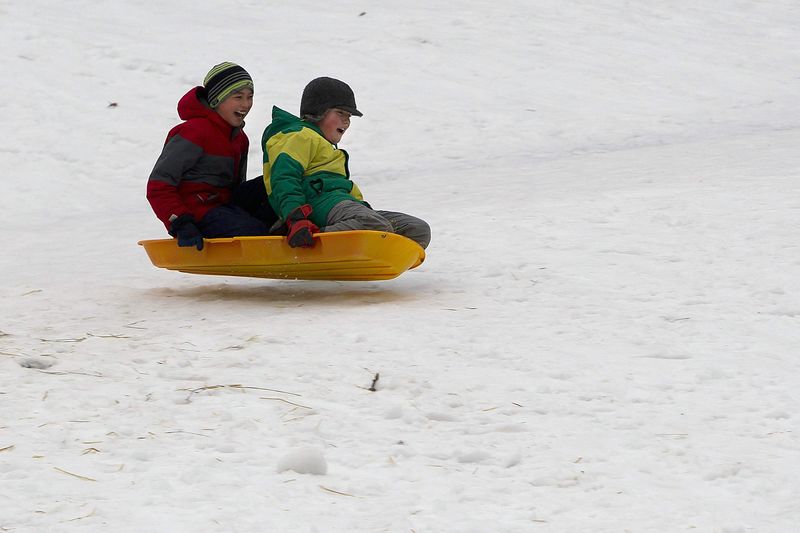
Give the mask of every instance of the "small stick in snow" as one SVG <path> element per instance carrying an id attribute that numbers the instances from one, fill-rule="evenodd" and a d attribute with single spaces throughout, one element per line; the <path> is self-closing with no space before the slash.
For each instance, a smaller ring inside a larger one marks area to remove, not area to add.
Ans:
<path id="1" fill-rule="evenodd" d="M 320 488 L 328 492 L 335 494 L 351 497 L 355 497 L 354 495 L 334 490 L 321 485 L 319 485 Z"/>
<path id="2" fill-rule="evenodd" d="M 32 290 L 22 294 L 21 296 L 26 296 L 28 295 L 37 293 L 42 292 L 42 289 L 35 289 L 33 290 Z"/>
<path id="3" fill-rule="evenodd" d="M 238 388 L 256 390 L 260 390 L 274 392 L 296 396 L 303 396 L 300 394 L 291 392 L 268 388 L 251 386 L 236 385 L 231 387 Z"/>
<path id="4" fill-rule="evenodd" d="M 374 392 L 378 389 L 376 389 L 376 385 L 379 380 L 379 373 L 376 373 L 372 381 L 371 386 L 367 389 L 370 391 Z"/>
<path id="5" fill-rule="evenodd" d="M 169 434 L 174 434 L 178 433 L 189 434 L 198 436 L 202 436 L 207 438 L 211 438 L 210 436 L 199 433 L 189 431 L 179 430 L 171 430 L 164 433 Z"/>
<path id="6" fill-rule="evenodd" d="M 97 480 L 95 479 L 80 475 L 72 473 L 57 467 L 52 467 L 56 470 L 65 474 L 75 477 L 79 479 L 96 482 Z"/>
<path id="7" fill-rule="evenodd" d="M 78 338 L 72 338 L 54 339 L 50 339 L 40 338 L 39 340 L 43 342 L 71 342 L 78 343 L 86 340 L 87 337 L 80 337 Z"/>
<path id="8" fill-rule="evenodd" d="M 303 408 L 308 409 L 313 409 L 310 407 L 306 406 L 289 401 L 282 398 L 272 397 L 260 397 L 260 399 L 269 400 L 281 401 L 294 406 Z"/>
<path id="9" fill-rule="evenodd" d="M 93 509 L 89 514 L 75 518 L 64 521 L 65 522 L 69 522 L 81 520 L 91 517 L 95 514 L 96 509 Z"/>
<path id="10" fill-rule="evenodd" d="M 250 386 L 246 386 L 239 384 L 233 384 L 227 385 L 224 384 L 220 385 L 214 385 L 201 387 L 193 389 L 178 389 L 181 390 L 188 390 L 192 394 L 208 390 L 212 390 L 216 389 L 225 388 L 246 389 L 267 391 L 296 396 L 301 396 L 300 394 L 286 391 L 261 387 Z"/>
<path id="11" fill-rule="evenodd" d="M 92 377 L 102 378 L 105 376 L 100 373 L 91 373 L 75 371 L 49 371 L 41 370 L 37 369 L 39 372 L 52 375 L 68 375 L 68 374 L 89 376 Z"/>

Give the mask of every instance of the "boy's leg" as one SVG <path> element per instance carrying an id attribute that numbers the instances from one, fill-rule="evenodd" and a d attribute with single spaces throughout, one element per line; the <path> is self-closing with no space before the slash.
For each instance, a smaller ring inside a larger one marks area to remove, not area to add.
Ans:
<path id="1" fill-rule="evenodd" d="M 393 232 L 406 237 L 415 241 L 424 249 L 429 245 L 431 238 L 431 229 L 427 222 L 423 220 L 413 216 L 398 212 L 378 210 L 377 212 L 380 216 L 389 221 L 393 228 Z"/>
<path id="2" fill-rule="evenodd" d="M 244 236 L 257 236 L 269 234 L 269 227 L 261 220 L 252 216 L 239 206 L 227 204 L 215 208 L 208 212 L 197 225 L 205 238 L 214 238 Z"/>
<path id="3" fill-rule="evenodd" d="M 231 197 L 230 204 L 241 207 L 252 216 L 261 220 L 269 227 L 276 222 L 278 218 L 271 206 L 267 196 L 263 176 L 258 177 L 241 183 L 233 192 Z"/>
<path id="4" fill-rule="evenodd" d="M 387 211 L 375 211 L 359 202 L 351 201 L 342 201 L 334 206 L 328 214 L 328 225 L 320 230 L 326 232 L 352 230 L 373 230 L 394 233 L 410 238 L 425 248 L 429 245 L 431 237 L 431 231 L 429 225 L 421 219 L 403 213 Z"/>
<path id="5" fill-rule="evenodd" d="M 327 225 L 320 230 L 324 232 L 329 232 L 353 230 L 371 230 L 389 232 L 394 232 L 391 223 L 375 211 L 360 203 L 360 202 L 345 200 L 335 205 L 330 211 L 327 218 Z"/>

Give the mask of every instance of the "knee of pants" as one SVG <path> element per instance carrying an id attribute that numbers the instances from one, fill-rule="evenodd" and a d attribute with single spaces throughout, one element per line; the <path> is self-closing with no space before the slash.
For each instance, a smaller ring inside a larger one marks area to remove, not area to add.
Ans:
<path id="1" fill-rule="evenodd" d="M 391 233 L 395 231 L 392 225 L 389 221 L 382 217 L 376 217 L 371 217 L 367 219 L 364 219 L 364 223 L 365 229 L 369 229 Z"/>
<path id="2" fill-rule="evenodd" d="M 419 220 L 409 231 L 409 236 L 414 236 L 412 237 L 424 250 L 429 245 L 431 238 L 431 229 L 429 224 L 423 220 Z"/>
<path id="3" fill-rule="evenodd" d="M 395 231 L 393 226 L 389 220 L 373 211 L 364 211 L 351 219 L 354 223 L 362 229 L 368 230 L 381 231 L 391 233 Z"/>

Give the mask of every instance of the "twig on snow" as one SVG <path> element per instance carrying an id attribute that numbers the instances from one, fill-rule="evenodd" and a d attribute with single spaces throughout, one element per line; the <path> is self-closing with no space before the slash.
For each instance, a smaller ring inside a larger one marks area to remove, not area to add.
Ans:
<path id="1" fill-rule="evenodd" d="M 71 342 L 78 343 L 84 341 L 88 337 L 81 337 L 79 338 L 74 338 L 54 339 L 50 339 L 40 338 L 39 340 L 43 342 Z"/>
<path id="2" fill-rule="evenodd" d="M 69 374 L 82 375 L 101 378 L 104 377 L 101 373 L 90 373 L 74 371 L 52 371 L 38 370 L 39 372 L 47 374 L 56 375 L 65 375 Z"/>
<path id="3" fill-rule="evenodd" d="M 183 433 L 188 434 L 210 438 L 210 436 L 198 433 L 182 430 L 170 430 L 172 431 L 167 431 L 164 433 L 168 434 Z"/>
<path id="4" fill-rule="evenodd" d="M 249 386 L 244 386 L 240 384 L 229 384 L 227 385 L 224 384 L 220 385 L 214 385 L 201 387 L 193 389 L 178 389 L 181 390 L 188 390 L 192 394 L 198 393 L 204 391 L 225 388 L 243 389 L 254 390 L 259 390 L 291 395 L 300 397 L 300 394 L 280 390 L 261 387 Z"/>
<path id="5" fill-rule="evenodd" d="M 89 514 L 64 521 L 65 522 L 69 522 L 81 520 L 87 518 L 88 518 L 94 515 L 96 509 L 93 509 Z"/>
<path id="6" fill-rule="evenodd" d="M 379 373 L 376 373 L 372 381 L 371 386 L 367 389 L 370 391 L 374 392 L 378 389 L 376 389 L 376 385 L 380 378 Z"/>
<path id="7" fill-rule="evenodd" d="M 318 485 L 321 489 L 334 494 L 351 497 L 356 497 L 352 494 L 351 494 L 334 490 L 326 487 L 322 485 Z"/>
<path id="8" fill-rule="evenodd" d="M 100 338 L 110 338 L 127 339 L 131 338 L 131 337 L 120 334 L 94 334 L 88 331 L 87 336 L 91 337 Z"/>
<path id="9" fill-rule="evenodd" d="M 281 393 L 282 394 L 286 394 L 299 397 L 301 396 L 301 394 L 285 391 L 274 389 L 260 387 L 250 386 L 246 386 L 238 385 L 234 387 L 243 389 L 258 390 Z"/>
<path id="10" fill-rule="evenodd" d="M 52 467 L 56 470 L 65 474 L 75 477 L 79 479 L 95 482 L 98 480 L 92 478 L 80 475 L 70 472 L 67 471 L 57 467 Z"/>
<path id="11" fill-rule="evenodd" d="M 299 404 L 286 400 L 282 398 L 272 397 L 261 397 L 258 399 L 281 401 L 294 406 L 307 409 L 311 409 L 313 408 L 303 405 Z"/>

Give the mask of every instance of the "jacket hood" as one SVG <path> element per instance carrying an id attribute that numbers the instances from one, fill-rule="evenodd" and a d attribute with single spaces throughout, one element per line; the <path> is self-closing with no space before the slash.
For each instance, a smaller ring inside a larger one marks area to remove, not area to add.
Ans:
<path id="1" fill-rule="evenodd" d="M 205 94 L 205 89 L 201 86 L 197 86 L 190 90 L 179 100 L 177 108 L 178 112 L 180 118 L 185 121 L 198 118 L 204 118 L 210 121 L 218 127 L 230 137 L 234 137 L 243 128 L 234 128 L 229 124 L 215 111 L 208 105 Z"/>
<path id="2" fill-rule="evenodd" d="M 197 86 L 189 91 L 179 100 L 177 108 L 179 116 L 183 121 L 195 118 L 208 117 L 212 114 L 217 114 L 207 104 L 205 100 L 204 90 L 202 86 Z"/>
<path id="3" fill-rule="evenodd" d="M 272 113 L 272 119 L 274 124 L 281 129 L 304 122 L 299 117 L 276 106 L 273 106 Z"/>
<path id="4" fill-rule="evenodd" d="M 267 130 L 272 134 L 282 131 L 299 129 L 303 127 L 307 127 L 322 135 L 321 131 L 317 125 L 303 120 L 295 115 L 276 106 L 273 106 L 272 113 L 272 121 Z"/>

